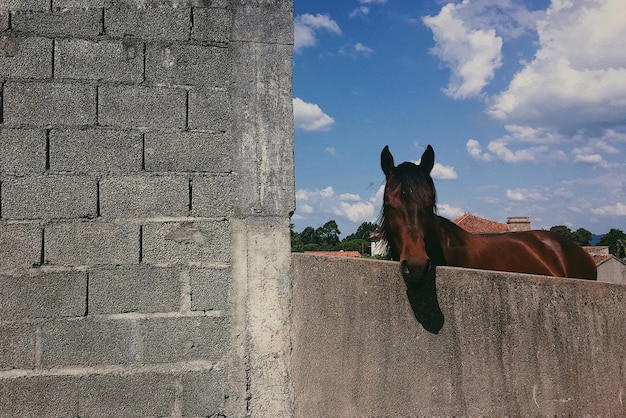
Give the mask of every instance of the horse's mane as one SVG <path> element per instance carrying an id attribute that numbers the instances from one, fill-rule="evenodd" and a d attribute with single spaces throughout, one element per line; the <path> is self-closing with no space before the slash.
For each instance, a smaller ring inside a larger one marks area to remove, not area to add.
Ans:
<path id="1" fill-rule="evenodd" d="M 403 204 L 409 206 L 422 205 L 419 211 L 425 215 L 438 213 L 436 205 L 437 200 L 435 187 L 431 176 L 418 166 L 410 162 L 405 162 L 395 167 L 385 186 L 391 190 L 401 187 L 401 197 Z M 395 260 L 399 259 L 399 250 L 393 245 L 392 232 L 386 219 L 385 213 L 386 209 L 384 204 L 379 217 L 379 225 L 381 225 L 381 238 L 387 242 L 388 248 L 388 252 L 387 257 Z"/>

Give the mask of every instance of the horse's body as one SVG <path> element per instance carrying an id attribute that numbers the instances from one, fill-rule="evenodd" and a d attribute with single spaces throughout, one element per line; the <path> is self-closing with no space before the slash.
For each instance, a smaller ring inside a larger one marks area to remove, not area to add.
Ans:
<path id="1" fill-rule="evenodd" d="M 587 279 L 596 279 L 596 266 L 590 255 L 579 246 L 562 236 L 548 231 L 529 231 L 498 234 L 476 234 L 470 233 L 448 220 L 435 214 L 436 206 L 436 193 L 430 173 L 434 164 L 434 151 L 429 144 L 419 165 L 408 162 L 395 166 L 388 147 L 384 147 L 381 157 L 381 164 L 387 180 L 385 191 L 382 218 L 383 234 L 388 243 L 392 258 L 399 260 L 402 273 L 407 284 L 418 284 L 437 266 L 452 266 Z"/>

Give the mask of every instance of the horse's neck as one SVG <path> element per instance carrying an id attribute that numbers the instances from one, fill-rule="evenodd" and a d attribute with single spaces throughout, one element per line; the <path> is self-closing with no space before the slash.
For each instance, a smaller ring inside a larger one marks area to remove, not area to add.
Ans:
<path id="1" fill-rule="evenodd" d="M 447 265 L 453 257 L 453 251 L 461 246 L 461 243 L 468 242 L 473 238 L 472 234 L 466 231 L 446 218 L 436 215 L 432 224 L 433 226 L 426 244 L 428 255 L 435 264 L 440 265 Z"/>

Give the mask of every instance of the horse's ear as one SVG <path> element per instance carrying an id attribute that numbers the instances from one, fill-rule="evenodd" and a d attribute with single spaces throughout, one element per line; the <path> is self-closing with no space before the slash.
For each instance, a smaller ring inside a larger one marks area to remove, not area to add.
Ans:
<path id="1" fill-rule="evenodd" d="M 381 165 L 382 169 L 385 174 L 386 178 L 389 178 L 393 169 L 395 168 L 394 161 L 393 157 L 389 150 L 389 146 L 385 146 L 381 153 Z"/>
<path id="2" fill-rule="evenodd" d="M 430 173 L 434 165 L 435 157 L 433 148 L 429 145 L 428 145 L 421 158 L 420 166 L 424 168 L 428 173 Z"/>

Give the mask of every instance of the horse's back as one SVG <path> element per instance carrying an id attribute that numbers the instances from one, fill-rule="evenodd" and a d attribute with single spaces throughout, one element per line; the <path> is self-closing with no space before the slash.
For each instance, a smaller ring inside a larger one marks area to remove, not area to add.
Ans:
<path id="1" fill-rule="evenodd" d="M 529 236 L 533 236 L 540 241 L 543 248 L 539 248 L 544 254 L 538 254 L 546 260 L 553 259 L 555 271 L 553 275 L 564 277 L 595 280 L 597 279 L 597 271 L 595 263 L 592 257 L 579 245 L 557 233 L 550 232 L 550 231 L 537 230 L 535 231 L 515 232 L 510 235 L 523 234 Z"/>
<path id="2" fill-rule="evenodd" d="M 456 265 L 467 267 L 563 277 L 595 280 L 597 275 L 595 263 L 590 255 L 578 245 L 561 235 L 547 231 L 533 230 L 534 231 L 511 232 L 499 234 L 480 234 L 470 237 L 465 259 Z"/>

